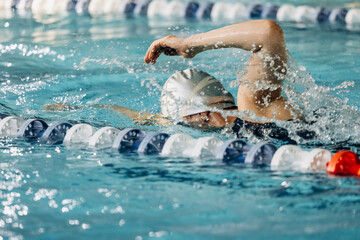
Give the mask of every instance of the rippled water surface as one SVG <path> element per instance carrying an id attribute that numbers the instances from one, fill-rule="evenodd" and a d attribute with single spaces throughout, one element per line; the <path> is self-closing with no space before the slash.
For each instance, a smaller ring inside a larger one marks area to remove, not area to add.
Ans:
<path id="1" fill-rule="evenodd" d="M 31 143 L 16 139 L 0 139 L 0 146 L 0 236 L 5 239 L 154 239 L 356 239 L 360 237 L 360 182 L 358 178 L 329 176 L 325 172 L 311 173 L 272 171 L 268 168 L 253 168 L 241 165 L 224 166 L 211 159 L 167 158 L 156 156 L 123 155 L 106 150 L 101 151 Z M 250 55 L 242 51 L 229 49 L 202 53 L 190 60 L 162 56 L 155 66 L 143 64 L 144 53 L 153 40 L 168 34 L 184 36 L 224 26 L 230 22 L 217 22 L 173 19 L 165 20 L 150 20 L 138 17 L 99 17 L 81 16 L 71 13 L 66 16 L 15 16 L 0 19 L 0 112 L 28 118 L 41 117 L 49 123 L 55 120 L 90 123 L 94 126 L 139 127 L 124 116 L 111 110 L 94 108 L 94 104 L 114 104 L 155 113 L 161 108 L 158 101 L 162 85 L 173 72 L 191 67 L 201 68 L 219 78 L 232 93 L 236 94 L 236 88 L 229 88 L 245 66 L 244 62 Z M 310 120 L 314 110 L 326 106 L 326 112 L 312 128 L 319 134 L 315 140 L 300 142 L 305 149 L 317 144 L 329 149 L 349 148 L 359 153 L 360 130 L 359 126 L 360 88 L 360 30 L 335 24 L 309 25 L 282 23 L 290 57 L 287 96 L 302 108 Z M 178 126 L 139 126 L 144 129 L 164 131 L 169 133 L 183 132 L 195 137 L 206 136 L 214 134 Z M 53 112 L 40 109 L 44 104 L 63 103 L 86 108 L 70 111 Z M 216 137 L 224 139 L 234 137 L 223 133 L 215 133 Z M 284 123 L 290 131 L 298 126 Z M 339 1 L 331 4 L 342 7 L 346 4 Z M 254 136 L 248 136 L 251 143 L 258 141 Z"/>

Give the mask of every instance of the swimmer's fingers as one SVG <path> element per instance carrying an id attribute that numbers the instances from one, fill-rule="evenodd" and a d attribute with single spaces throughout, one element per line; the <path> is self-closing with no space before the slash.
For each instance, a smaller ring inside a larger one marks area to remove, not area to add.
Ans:
<path id="1" fill-rule="evenodd" d="M 165 52 L 164 51 L 164 48 L 162 47 L 158 47 L 158 48 L 154 50 L 153 54 L 151 54 L 151 64 L 155 64 L 157 59 L 160 57 L 161 53 Z"/>
<path id="2" fill-rule="evenodd" d="M 66 110 L 75 109 L 75 108 L 68 104 L 56 103 L 57 104 L 46 105 L 41 108 L 44 110 L 55 111 Z"/>
<path id="3" fill-rule="evenodd" d="M 151 45 L 148 50 L 144 59 L 145 63 L 150 63 L 154 64 L 155 63 L 157 58 L 161 55 L 162 52 L 164 47 L 162 46 L 163 44 L 158 40 L 151 44 Z"/>
<path id="4" fill-rule="evenodd" d="M 169 56 L 173 56 L 184 55 L 182 52 L 183 38 L 178 37 L 170 35 L 169 35 L 152 43 L 148 50 L 144 59 L 145 62 L 154 64 L 159 56 L 163 53 Z"/>

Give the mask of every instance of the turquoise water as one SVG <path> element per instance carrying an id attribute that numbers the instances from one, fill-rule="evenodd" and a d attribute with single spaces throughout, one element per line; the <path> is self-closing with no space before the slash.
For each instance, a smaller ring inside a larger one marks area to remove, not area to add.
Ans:
<path id="1" fill-rule="evenodd" d="M 350 177 L 332 177 L 323 172 L 311 173 L 272 171 L 268 168 L 252 168 L 241 165 L 222 166 L 210 159 L 167 158 L 156 156 L 122 155 L 105 150 L 73 149 L 65 147 L 26 142 L 16 139 L 0 139 L 0 200 L 0 237 L 14 239 L 154 239 L 355 239 L 360 237 L 359 179 Z M 184 132 L 194 137 L 206 136 L 214 134 L 178 126 L 138 126 L 122 115 L 109 110 L 93 108 L 93 104 L 114 104 L 151 112 L 158 112 L 161 86 L 174 71 L 192 67 L 200 68 L 218 77 L 233 94 L 237 88 L 230 88 L 231 83 L 242 69 L 249 55 L 243 51 L 228 49 L 203 53 L 191 60 L 163 57 L 153 66 L 143 64 L 143 56 L 153 40 L 168 34 L 184 36 L 224 26 L 230 22 L 219 22 L 187 20 L 149 20 L 145 18 L 117 18 L 70 15 L 65 17 L 16 17 L 0 20 L 0 51 L 1 111 L 26 118 L 41 117 L 49 123 L 55 120 L 89 123 L 94 126 L 137 127 L 171 133 Z M 328 149 L 349 148 L 359 153 L 359 75 L 360 31 L 333 24 L 305 25 L 282 23 L 289 52 L 297 64 L 291 61 L 286 94 L 295 103 L 304 108 L 308 118 L 312 118 L 312 111 L 326 105 L 327 112 L 313 128 L 318 134 L 317 139 L 301 142 L 303 149 L 319 144 Z M 42 105 L 64 103 L 87 108 L 73 111 L 51 112 L 42 110 Z M 216 137 L 226 139 L 233 136 L 223 133 L 215 133 Z M 247 141 L 253 143 L 260 141 L 250 134 Z M 291 130 L 297 127 L 288 123 L 279 123 Z M 330 3 L 343 6 L 342 2 Z M 295 94 L 294 89 L 301 93 Z"/>

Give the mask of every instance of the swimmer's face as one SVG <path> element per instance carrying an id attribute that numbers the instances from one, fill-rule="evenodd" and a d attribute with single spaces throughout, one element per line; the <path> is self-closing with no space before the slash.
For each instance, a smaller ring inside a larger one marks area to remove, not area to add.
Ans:
<path id="1" fill-rule="evenodd" d="M 225 126 L 226 125 L 226 121 L 224 117 L 223 117 L 221 113 L 215 112 L 206 111 L 201 113 L 191 115 L 183 117 L 183 120 L 189 125 L 198 128 L 220 128 Z"/>

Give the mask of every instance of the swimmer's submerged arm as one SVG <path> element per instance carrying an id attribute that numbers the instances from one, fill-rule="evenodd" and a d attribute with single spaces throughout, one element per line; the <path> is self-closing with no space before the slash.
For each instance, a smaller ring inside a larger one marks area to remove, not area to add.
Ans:
<path id="1" fill-rule="evenodd" d="M 120 106 L 114 105 L 94 104 L 93 107 L 109 109 L 111 109 L 117 112 L 121 113 L 125 115 L 135 122 L 141 125 L 150 125 L 154 124 L 163 125 L 167 125 L 172 124 L 170 121 L 165 118 L 160 114 L 152 114 L 147 112 L 141 111 L 132 110 L 132 109 Z M 70 106 L 69 104 L 65 104 L 58 103 L 56 104 L 46 105 L 41 109 L 47 110 L 54 111 L 73 110 L 86 108 L 83 106 Z"/>
<path id="2" fill-rule="evenodd" d="M 109 105 L 97 104 L 92 105 L 95 107 L 102 108 L 111 109 L 117 112 L 123 113 L 125 115 L 133 120 L 134 120 L 140 116 L 140 115 L 145 114 L 149 114 L 149 113 L 138 111 L 133 110 L 125 107 L 114 105 Z"/>
<path id="3" fill-rule="evenodd" d="M 122 113 L 133 120 L 137 118 L 141 115 L 143 114 L 147 115 L 151 115 L 149 113 L 137 111 L 124 107 L 113 105 L 94 104 L 93 107 L 111 109 L 115 110 L 114 111 Z M 57 104 L 46 105 L 41 109 L 52 111 L 56 111 L 71 110 L 82 109 L 86 107 L 82 106 L 72 106 L 68 104 L 56 103 Z"/>
<path id="4" fill-rule="evenodd" d="M 147 112 L 141 111 L 136 111 L 125 107 L 114 105 L 109 105 L 95 104 L 94 107 L 105 108 L 112 109 L 117 112 L 119 112 L 125 115 L 131 119 L 135 122 L 141 125 L 155 125 L 153 124 L 162 125 L 167 125 L 172 124 L 170 121 L 165 118 L 160 114 L 152 114 Z"/>

